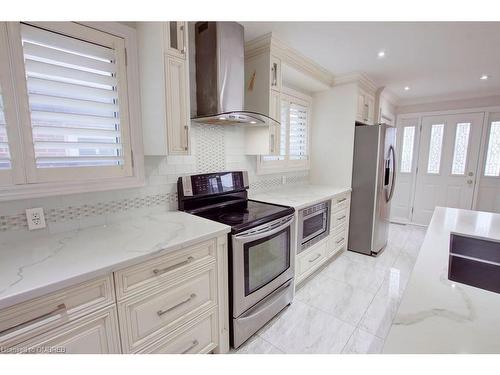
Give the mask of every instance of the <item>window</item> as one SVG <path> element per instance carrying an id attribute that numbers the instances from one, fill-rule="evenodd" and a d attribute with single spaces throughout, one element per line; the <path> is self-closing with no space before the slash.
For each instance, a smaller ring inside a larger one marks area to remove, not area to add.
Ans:
<path id="1" fill-rule="evenodd" d="M 0 88 L 0 170 L 6 170 L 11 169 L 10 155 L 7 134 L 6 122 L 3 108 L 4 108 L 2 96 L 1 85 Z"/>
<path id="2" fill-rule="evenodd" d="M 453 157 L 452 168 L 452 175 L 464 175 L 466 166 L 468 148 L 469 140 L 470 127 L 471 123 L 458 123 L 456 129 L 455 141 Z"/>
<path id="3" fill-rule="evenodd" d="M 402 150 L 401 157 L 401 164 L 400 173 L 411 173 L 412 168 L 413 156 L 414 141 L 415 133 L 415 126 L 406 126 L 403 130 Z"/>
<path id="4" fill-rule="evenodd" d="M 122 134 L 120 126 L 117 69 L 115 50 L 86 42 L 35 27 L 22 24 L 21 30 L 35 158 L 36 168 L 52 168 L 94 166 L 122 166 L 124 162 L 122 146 Z"/>
<path id="5" fill-rule="evenodd" d="M 307 160 L 308 157 L 307 152 L 307 140 L 308 108 L 298 104 L 290 103 L 289 110 L 289 154 L 290 160 Z"/>
<path id="6" fill-rule="evenodd" d="M 439 174 L 440 170 L 440 166 L 442 147 L 443 140 L 444 124 L 434 124 L 431 128 L 431 132 L 429 150 L 428 162 L 427 173 L 432 174 Z"/>
<path id="7" fill-rule="evenodd" d="M 281 93 L 281 110 L 280 133 L 280 151 L 279 156 L 263 156 L 259 157 L 258 166 L 259 173 L 285 172 L 291 170 L 303 170 L 309 168 L 309 158 L 308 154 L 309 142 L 308 134 L 309 130 L 309 115 L 311 99 L 297 92 L 285 88 L 287 94 Z"/>
<path id="8" fill-rule="evenodd" d="M 486 161 L 485 165 L 485 169 L 484 176 L 493 176 L 495 177 L 500 176 L 500 120 L 491 122 L 489 138 Z"/>
<path id="9" fill-rule="evenodd" d="M 32 191 L 38 184 L 50 195 L 50 184 L 58 183 L 58 188 L 64 192 L 64 186 L 77 185 L 84 191 L 101 190 L 110 184 L 108 188 L 140 186 L 142 177 L 141 169 L 133 168 L 131 151 L 139 145 L 132 135 L 139 135 L 140 128 L 131 123 L 131 118 L 137 119 L 137 101 L 127 92 L 131 88 L 137 88 L 138 83 L 133 70 L 127 66 L 125 44 L 135 47 L 130 38 L 133 32 L 126 26 L 114 24 L 95 24 L 91 27 L 71 22 L 53 23 L 11 23 L 0 29 L 8 38 L 11 59 L 8 73 L 13 77 L 14 84 L 12 90 L 18 101 L 17 111 L 19 120 L 9 126 L 16 126 L 21 137 L 16 148 L 22 149 L 22 163 L 15 164 L 13 168 L 22 169 L 23 180 L 16 185 L 29 185 Z M 4 116 L 0 116 L 0 168 L 8 164 L 8 151 Z M 10 147 L 14 145 L 10 139 Z"/>

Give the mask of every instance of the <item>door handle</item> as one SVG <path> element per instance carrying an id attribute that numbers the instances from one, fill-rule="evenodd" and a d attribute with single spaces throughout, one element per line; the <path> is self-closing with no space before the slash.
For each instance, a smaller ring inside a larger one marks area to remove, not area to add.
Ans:
<path id="1" fill-rule="evenodd" d="M 396 157 L 394 148 L 391 144 L 389 150 L 392 156 L 392 172 L 391 189 L 389 193 L 388 194 L 386 190 L 386 202 L 389 202 L 392 198 L 394 192 L 396 175 Z"/>

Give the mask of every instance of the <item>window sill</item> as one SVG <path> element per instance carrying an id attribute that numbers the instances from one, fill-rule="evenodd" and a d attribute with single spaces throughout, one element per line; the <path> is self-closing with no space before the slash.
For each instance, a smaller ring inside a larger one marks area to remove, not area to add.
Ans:
<path id="1" fill-rule="evenodd" d="M 145 180 L 143 176 L 128 177 L 109 179 L 107 182 L 106 179 L 97 179 L 84 181 L 66 182 L 32 184 L 0 186 L 0 202 L 22 199 L 26 199 L 46 197 L 59 195 L 63 195 L 103 191 L 143 187 L 145 184 Z"/>

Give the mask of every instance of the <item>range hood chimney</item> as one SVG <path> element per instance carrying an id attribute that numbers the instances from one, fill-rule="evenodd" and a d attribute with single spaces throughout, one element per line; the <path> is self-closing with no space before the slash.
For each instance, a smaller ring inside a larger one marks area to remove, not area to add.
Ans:
<path id="1" fill-rule="evenodd" d="M 280 123 L 264 114 L 244 110 L 244 27 L 236 22 L 196 22 L 195 27 L 196 93 L 197 115 L 192 120 L 199 123 L 206 124 L 258 126 L 267 126 Z"/>

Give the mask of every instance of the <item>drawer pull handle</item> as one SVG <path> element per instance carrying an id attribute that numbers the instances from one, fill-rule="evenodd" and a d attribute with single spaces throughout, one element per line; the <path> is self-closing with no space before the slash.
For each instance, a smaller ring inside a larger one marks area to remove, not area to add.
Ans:
<path id="1" fill-rule="evenodd" d="M 321 254 L 317 254 L 313 259 L 309 259 L 309 263 L 311 263 L 315 261 L 321 257 Z"/>
<path id="2" fill-rule="evenodd" d="M 337 218 L 337 222 L 338 221 L 342 220 L 346 218 L 346 215 L 342 215 L 344 216 Z"/>
<path id="3" fill-rule="evenodd" d="M 171 311 L 187 303 L 196 297 L 196 293 L 192 293 L 188 298 L 169 308 L 164 310 L 159 310 L 157 313 L 158 316 L 162 316 L 162 315 Z"/>
<path id="4" fill-rule="evenodd" d="M 347 198 L 343 198 L 339 200 L 338 199 L 337 204 L 338 204 L 343 202 L 347 200 Z"/>
<path id="5" fill-rule="evenodd" d="M 344 237 L 343 237 L 335 242 L 337 243 L 335 244 L 338 244 L 342 242 L 343 240 L 344 242 Z"/>
<path id="6" fill-rule="evenodd" d="M 160 275 L 162 274 L 173 270 L 188 264 L 192 262 L 195 259 L 193 258 L 195 257 L 189 256 L 186 260 L 177 264 L 161 269 L 154 269 L 153 272 L 156 275 Z"/>
<path id="7" fill-rule="evenodd" d="M 30 325 L 44 320 L 55 315 L 57 315 L 66 310 L 66 306 L 64 303 L 59 305 L 58 304 L 57 308 L 49 312 L 27 321 L 16 325 L 7 329 L 0 331 L 0 335 L 4 335 L 14 331 Z"/>
<path id="8" fill-rule="evenodd" d="M 199 344 L 198 340 L 193 340 L 191 345 L 183 351 L 182 352 L 181 354 L 185 354 L 187 353 L 194 348 Z"/>

